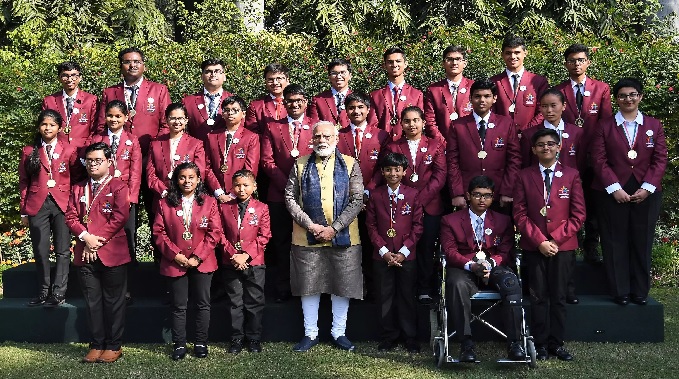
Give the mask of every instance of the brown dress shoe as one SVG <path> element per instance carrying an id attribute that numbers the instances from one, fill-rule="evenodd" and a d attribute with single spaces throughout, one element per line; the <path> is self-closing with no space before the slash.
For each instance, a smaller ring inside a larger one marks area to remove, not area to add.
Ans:
<path id="1" fill-rule="evenodd" d="M 112 350 L 105 350 L 102 354 L 96 361 L 99 363 L 112 363 L 118 360 L 122 354 L 122 349 L 116 351 Z"/>
<path id="2" fill-rule="evenodd" d="M 95 363 L 100 356 L 101 356 L 104 351 L 95 349 L 90 349 L 86 356 L 82 358 L 82 362 L 85 363 Z"/>

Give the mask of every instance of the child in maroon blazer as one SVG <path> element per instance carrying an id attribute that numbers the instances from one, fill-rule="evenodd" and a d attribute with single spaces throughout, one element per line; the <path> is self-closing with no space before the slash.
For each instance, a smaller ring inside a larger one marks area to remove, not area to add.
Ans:
<path id="1" fill-rule="evenodd" d="M 416 314 L 415 293 L 417 274 L 417 268 L 415 259 L 417 243 L 423 231 L 422 221 L 423 217 L 423 209 L 417 200 L 418 191 L 401 183 L 408 165 L 408 160 L 405 155 L 398 153 L 387 153 L 380 161 L 381 170 L 387 185 L 379 187 L 371 193 L 367 208 L 366 221 L 369 235 L 374 247 L 373 253 L 376 289 L 381 307 L 382 338 L 377 350 L 383 352 L 393 350 L 400 336 L 405 337 L 405 347 L 409 353 L 418 353 L 420 348 L 416 338 Z"/>
<path id="2" fill-rule="evenodd" d="M 161 254 L 160 265 L 160 274 L 167 277 L 172 301 L 172 336 L 174 348 L 171 358 L 175 360 L 183 359 L 186 354 L 186 311 L 190 291 L 195 303 L 196 310 L 194 356 L 204 359 L 208 354 L 207 340 L 210 321 L 210 290 L 213 272 L 217 269 L 217 260 L 214 251 L 222 237 L 221 224 L 218 213 L 216 200 L 204 193 L 199 166 L 192 162 L 180 163 L 174 170 L 166 198 L 160 201 L 153 225 L 153 237 Z"/>
<path id="3" fill-rule="evenodd" d="M 49 109 L 41 112 L 38 117 L 37 124 L 38 131 L 33 145 L 24 147 L 19 166 L 20 208 L 22 225 L 30 228 L 30 236 L 34 253 L 39 290 L 38 296 L 28 302 L 28 306 L 36 306 L 43 305 L 53 307 L 63 304 L 67 285 L 70 259 L 70 234 L 65 225 L 64 213 L 67 207 L 71 184 L 78 178 L 73 172 L 77 167 L 76 147 L 58 139 L 58 134 L 62 129 L 62 118 L 58 112 Z M 50 237 L 52 237 L 56 259 L 56 273 L 53 283 L 50 277 Z"/>
<path id="4" fill-rule="evenodd" d="M 232 189 L 236 198 L 220 205 L 219 210 L 224 227 L 223 252 L 222 258 L 224 282 L 230 306 L 231 326 L 231 344 L 228 352 L 236 355 L 243 349 L 243 338 L 247 338 L 247 347 L 250 352 L 261 352 L 261 335 L 263 310 L 265 303 L 264 291 L 265 277 L 264 250 L 271 237 L 269 209 L 267 205 L 253 198 L 252 194 L 257 188 L 254 172 L 244 169 L 236 172 L 232 179 Z"/>

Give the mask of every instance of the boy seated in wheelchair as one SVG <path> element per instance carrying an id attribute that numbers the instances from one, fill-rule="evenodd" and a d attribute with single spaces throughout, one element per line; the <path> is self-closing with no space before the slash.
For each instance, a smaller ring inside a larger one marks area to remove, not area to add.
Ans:
<path id="1" fill-rule="evenodd" d="M 476 176 L 471 180 L 465 195 L 470 207 L 444 216 L 441 223 L 441 245 L 446 258 L 446 297 L 447 311 L 454 324 L 455 336 L 461 344 L 459 362 L 473 362 L 477 361 L 470 324 L 471 318 L 471 297 L 481 289 L 490 289 L 499 291 L 502 301 L 502 309 L 508 343 L 508 359 L 520 361 L 525 360 L 526 355 L 521 337 L 521 327 L 522 317 L 520 284 L 515 274 L 508 266 L 512 263 L 510 252 L 514 242 L 514 229 L 509 217 L 489 209 L 493 201 L 494 182 L 486 176 Z"/>

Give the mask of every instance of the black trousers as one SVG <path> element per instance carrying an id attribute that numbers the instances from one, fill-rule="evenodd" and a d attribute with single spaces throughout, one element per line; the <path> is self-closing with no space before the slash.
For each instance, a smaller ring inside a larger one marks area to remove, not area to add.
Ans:
<path id="1" fill-rule="evenodd" d="M 592 167 L 587 167 L 581 175 L 586 211 L 586 219 L 584 225 L 584 231 L 585 233 L 582 246 L 586 253 L 595 250 L 599 243 L 599 229 L 597 219 L 597 207 L 596 190 L 590 189 L 594 178 L 594 171 Z"/>
<path id="2" fill-rule="evenodd" d="M 417 334 L 416 323 L 416 314 L 415 291 L 417 268 L 415 260 L 401 262 L 403 267 L 391 267 L 383 260 L 374 260 L 374 276 L 378 290 L 377 294 L 381 307 L 382 340 L 396 341 L 402 335 L 407 339 L 415 339 Z"/>
<path id="3" fill-rule="evenodd" d="M 277 265 L 277 276 L 276 291 L 280 294 L 285 294 L 290 292 L 290 259 L 292 239 L 293 220 L 284 203 L 272 202 L 269 205 L 270 219 L 272 227 L 271 230 L 272 236 L 268 246 L 273 249 Z"/>
<path id="4" fill-rule="evenodd" d="M 555 255 L 548 258 L 538 251 L 526 251 L 524 257 L 529 275 L 529 285 L 531 305 L 531 331 L 537 346 L 546 346 L 550 348 L 556 348 L 563 345 L 565 331 L 566 309 L 566 298 L 567 284 L 570 276 L 571 262 L 574 250 L 560 251 Z"/>
<path id="5" fill-rule="evenodd" d="M 186 334 L 186 316 L 189 297 L 190 292 L 196 312 L 195 329 L 195 344 L 207 344 L 210 321 L 211 304 L 210 301 L 210 290 L 213 273 L 202 273 L 194 269 L 190 269 L 185 275 L 178 277 L 168 277 L 171 301 L 172 325 L 172 339 L 174 344 L 185 344 L 187 339 Z"/>
<path id="6" fill-rule="evenodd" d="M 475 273 L 458 268 L 452 267 L 446 269 L 446 293 L 447 311 L 453 322 L 458 340 L 462 341 L 465 337 L 470 337 L 472 333 L 470 324 L 471 320 L 471 297 L 481 289 L 486 288 L 499 291 L 502 299 L 502 308 L 505 331 L 510 342 L 520 339 L 522 317 L 521 300 L 521 288 L 516 275 L 509 267 L 497 266 L 491 270 L 487 286 Z"/>
<path id="7" fill-rule="evenodd" d="M 417 284 L 419 294 L 427 294 L 431 295 L 431 291 L 433 287 L 434 267 L 434 259 L 435 253 L 434 249 L 436 240 L 439 235 L 441 215 L 436 216 L 428 214 L 424 211 L 423 222 L 423 232 L 417 244 L 417 252 L 415 261 L 417 262 Z"/>
<path id="8" fill-rule="evenodd" d="M 39 294 L 47 294 L 51 293 L 55 295 L 64 296 L 66 292 L 68 279 L 70 260 L 70 232 L 65 223 L 65 216 L 54 200 L 49 194 L 36 216 L 29 216 L 29 227 L 32 246 L 36 264 L 38 288 Z M 53 236 L 54 248 L 56 260 L 56 271 L 54 281 L 51 281 L 50 260 L 50 236 Z"/>
<path id="9" fill-rule="evenodd" d="M 651 254 L 655 231 L 655 227 L 659 216 L 662 196 L 660 192 L 656 191 L 640 203 L 617 203 L 613 197 L 603 192 L 598 192 L 599 213 L 598 211 L 604 266 L 607 274 L 610 292 L 612 296 L 624 296 L 631 295 L 644 297 L 648 296 L 651 282 L 650 274 L 651 264 Z M 632 176 L 631 182 L 622 187 L 631 196 L 640 186 Z"/>
<path id="10" fill-rule="evenodd" d="M 125 297 L 127 286 L 127 264 L 113 267 L 105 267 L 99 259 L 93 263 L 87 264 L 79 268 L 79 279 L 85 300 L 90 330 L 92 337 L 89 348 L 103 350 L 119 350 L 122 344 L 122 337 L 124 332 L 126 304 Z"/>
<path id="11" fill-rule="evenodd" d="M 231 267 L 226 267 L 222 268 L 224 283 L 228 298 L 231 321 L 231 339 L 241 339 L 244 337 L 250 340 L 261 340 L 263 310 L 265 305 L 264 289 L 265 281 L 265 265 L 251 266 L 245 270 L 241 271 Z"/>
<path id="12" fill-rule="evenodd" d="M 130 215 L 123 229 L 124 229 L 128 243 L 129 253 L 132 260 L 132 264 L 137 264 L 136 249 L 136 241 L 137 219 L 137 204 L 131 204 L 130 209 Z"/>

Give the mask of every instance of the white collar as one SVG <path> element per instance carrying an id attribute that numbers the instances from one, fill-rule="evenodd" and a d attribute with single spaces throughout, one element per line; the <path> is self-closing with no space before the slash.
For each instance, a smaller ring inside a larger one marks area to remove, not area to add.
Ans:
<path id="1" fill-rule="evenodd" d="M 475 224 L 477 219 L 481 219 L 484 223 L 485 222 L 485 218 L 487 214 L 487 210 L 486 212 L 485 210 L 483 214 L 479 216 L 477 215 L 469 208 L 468 210 L 472 223 Z"/>
<path id="2" fill-rule="evenodd" d="M 78 92 L 79 94 L 79 90 L 80 89 L 76 88 L 75 93 L 74 92 L 73 96 L 68 96 L 65 91 L 65 90 L 62 89 L 62 97 L 63 97 L 65 101 L 65 99 L 70 97 L 71 98 L 75 101 L 77 98 Z"/>
<path id="3" fill-rule="evenodd" d="M 473 111 L 472 113 L 476 123 L 478 126 L 479 122 L 483 119 L 486 123 L 486 127 L 488 125 L 491 112 L 487 112 L 489 113 L 483 118 L 482 118 Z"/>
<path id="4" fill-rule="evenodd" d="M 194 200 L 195 196 L 195 192 L 190 196 L 188 198 L 182 195 L 182 204 L 187 203 L 192 203 Z"/>
<path id="5" fill-rule="evenodd" d="M 124 82 L 123 80 L 124 88 L 131 88 L 132 85 L 136 85 L 138 86 L 138 90 L 140 89 L 144 80 L 144 79 L 143 75 L 136 83 L 134 83 L 131 85 L 126 84 L 125 80 Z"/>
<path id="6" fill-rule="evenodd" d="M 461 82 L 463 80 L 460 80 L 456 82 L 451 81 L 450 79 L 446 78 L 448 85 L 449 88 L 453 86 L 454 85 L 458 88 L 460 88 Z"/>
<path id="7" fill-rule="evenodd" d="M 513 78 L 511 77 L 515 74 L 516 74 L 520 77 L 518 77 L 519 81 L 522 77 L 525 71 L 525 68 L 522 67 L 519 71 L 515 73 L 510 71 L 511 70 L 506 69 L 506 73 L 509 79 L 510 79 L 510 84 Z"/>
<path id="8" fill-rule="evenodd" d="M 292 117 L 288 115 L 287 118 L 288 124 L 292 124 L 295 120 L 296 121 L 300 122 L 300 124 L 303 124 L 304 118 L 304 114 L 303 114 L 297 119 L 293 119 Z"/>
<path id="9" fill-rule="evenodd" d="M 393 92 L 394 88 L 396 87 L 400 90 L 402 90 L 404 85 L 406 84 L 405 79 L 401 84 L 397 86 L 397 85 L 390 81 L 388 81 L 388 85 L 391 91 Z"/>
<path id="10" fill-rule="evenodd" d="M 583 83 L 579 83 L 575 81 L 572 79 L 570 79 L 572 89 L 573 88 L 575 90 L 578 84 L 582 84 L 584 90 L 585 87 L 586 89 L 586 84 L 587 78 L 585 75 L 585 77 L 582 82 Z"/>
<path id="11" fill-rule="evenodd" d="M 102 184 L 106 179 L 106 178 L 110 175 L 106 174 L 98 181 L 96 181 L 92 178 L 90 178 L 90 183 L 93 184 Z"/>
<path id="12" fill-rule="evenodd" d="M 390 186 L 387 185 L 388 193 L 390 196 L 393 195 L 397 196 L 399 195 L 400 187 L 400 183 L 396 190 L 392 190 Z"/>
<path id="13" fill-rule="evenodd" d="M 58 140 L 56 137 L 51 143 L 48 144 L 52 146 L 52 152 L 53 154 L 56 147 Z M 42 144 L 43 148 L 47 145 L 49 145 L 43 140 L 42 139 Z"/>
<path id="14" fill-rule="evenodd" d="M 554 174 L 555 170 L 555 168 L 557 163 L 555 160 L 555 163 L 550 167 L 544 167 L 541 163 L 537 164 L 539 165 L 540 172 L 543 173 L 545 169 L 550 169 L 552 170 L 550 174 Z"/>
<path id="15" fill-rule="evenodd" d="M 110 129 L 107 128 L 108 133 L 108 137 L 110 138 L 114 135 L 116 135 L 117 136 L 119 141 L 120 141 L 122 133 L 124 129 L 122 127 L 117 133 L 113 133 Z"/>
<path id="16" fill-rule="evenodd" d="M 330 87 L 333 97 L 336 97 L 337 93 L 341 93 L 345 99 L 347 95 L 349 90 L 349 87 L 347 87 L 342 91 L 340 92 L 335 89 L 336 88 Z"/>
<path id="17" fill-rule="evenodd" d="M 365 132 L 365 130 L 367 127 L 367 121 L 365 121 L 359 126 L 357 126 L 352 123 L 350 123 L 350 126 L 353 133 L 355 133 L 357 129 L 362 130 L 360 131 Z"/>
<path id="18" fill-rule="evenodd" d="M 421 136 L 420 139 L 415 140 L 411 140 L 406 138 L 407 141 L 409 145 L 414 145 L 418 146 L 422 138 Z"/>
<path id="19" fill-rule="evenodd" d="M 543 123 L 544 127 L 550 129 L 564 131 L 565 129 L 565 124 L 563 120 L 564 119 L 560 119 L 558 126 L 555 127 L 555 126 L 545 119 Z"/>
<path id="20" fill-rule="evenodd" d="M 615 116 L 616 124 L 619 125 L 624 125 L 625 121 L 626 121 L 624 117 L 620 111 L 618 111 Z M 643 114 L 639 111 L 637 111 L 637 115 L 634 121 L 639 125 L 643 125 Z"/>
<path id="21" fill-rule="evenodd" d="M 220 87 L 216 94 L 218 95 L 218 98 L 221 98 L 223 93 L 223 87 Z M 204 97 L 207 97 L 211 95 L 208 90 L 204 87 L 204 89 L 203 93 Z"/>

